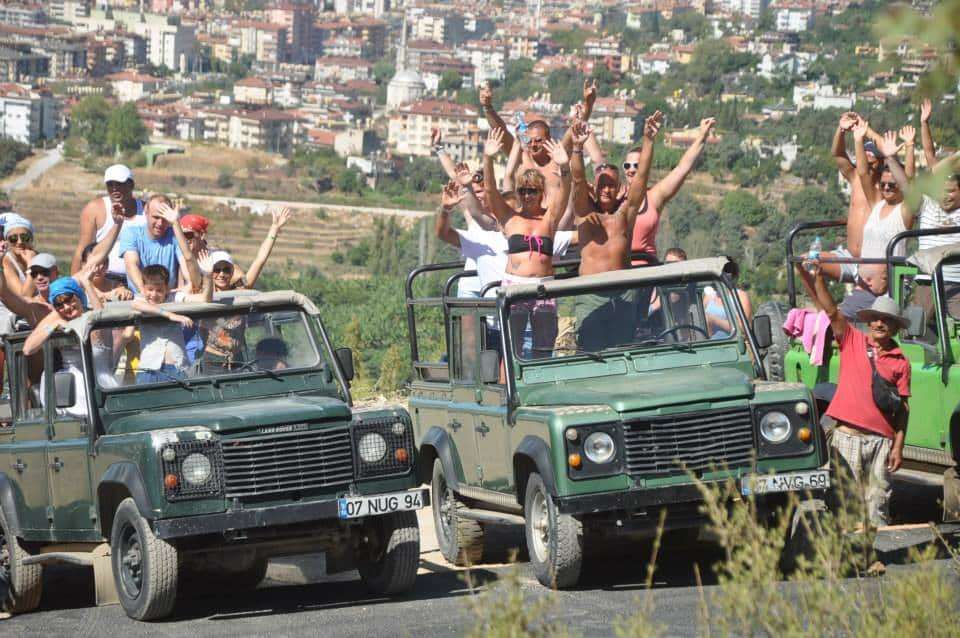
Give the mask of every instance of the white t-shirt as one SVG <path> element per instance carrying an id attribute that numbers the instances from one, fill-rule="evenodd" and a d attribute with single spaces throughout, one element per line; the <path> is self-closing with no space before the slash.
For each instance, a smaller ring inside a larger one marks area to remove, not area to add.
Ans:
<path id="1" fill-rule="evenodd" d="M 460 250 L 465 262 L 465 270 L 474 270 L 479 274 L 475 277 L 460 278 L 458 288 L 458 296 L 476 296 L 489 283 L 502 280 L 506 269 L 508 244 L 506 236 L 500 231 L 484 230 L 477 226 L 472 226 L 466 230 L 455 229 L 460 238 Z M 555 258 L 563 256 L 570 246 L 573 236 L 573 231 L 556 231 L 553 242 Z M 495 288 L 487 292 L 488 298 L 495 295 Z"/>
<path id="2" fill-rule="evenodd" d="M 957 227 L 958 234 L 924 236 L 918 237 L 918 245 L 921 250 L 952 244 L 960 243 L 960 208 L 952 211 L 944 211 L 940 204 L 924 194 L 919 211 L 919 226 L 921 230 L 951 227 Z M 952 282 L 960 282 L 960 265 L 943 267 L 944 280 Z"/>
<path id="3" fill-rule="evenodd" d="M 126 270 L 123 257 L 120 253 L 120 242 L 118 237 L 111 250 L 108 257 L 108 274 L 116 276 L 126 276 Z M 104 223 L 97 231 L 95 237 L 96 242 L 100 242 L 115 224 L 111 213 L 112 203 L 109 196 L 104 196 L 103 200 L 106 212 Z M 123 228 L 146 225 L 146 216 L 144 212 L 144 202 L 138 199 L 136 203 L 136 214 L 124 220 Z"/>
<path id="4" fill-rule="evenodd" d="M 166 321 L 162 323 L 145 323 L 141 329 L 141 351 L 138 369 L 148 371 L 160 370 L 162 366 L 169 356 L 176 368 L 183 369 L 186 358 L 183 328 L 177 323 Z M 187 294 L 181 291 L 168 293 L 165 303 L 174 302 L 182 302 Z"/>
<path id="5" fill-rule="evenodd" d="M 882 200 L 875 204 L 863 230 L 861 253 L 861 258 L 885 258 L 888 243 L 898 234 L 907 230 L 903 222 L 902 209 L 902 204 L 896 205 L 886 217 L 881 218 L 880 214 L 886 202 Z M 894 256 L 905 256 L 905 242 L 901 242 L 895 247 Z"/>

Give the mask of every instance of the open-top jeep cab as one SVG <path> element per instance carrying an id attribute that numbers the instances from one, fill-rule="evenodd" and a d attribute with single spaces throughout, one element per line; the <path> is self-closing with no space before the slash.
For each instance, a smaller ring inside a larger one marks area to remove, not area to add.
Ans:
<path id="1" fill-rule="evenodd" d="M 415 511 L 427 503 L 428 491 L 416 488 L 414 435 L 408 413 L 400 407 L 354 411 L 348 383 L 352 375 L 352 355 L 346 348 L 334 351 L 314 304 L 295 292 L 225 293 L 210 303 L 165 304 L 162 308 L 192 318 L 190 329 L 161 317 L 141 315 L 128 302 L 113 303 L 71 321 L 68 330 L 54 333 L 37 356 L 23 356 L 25 332 L 6 337 L 13 423 L 0 429 L 0 542 L 2 577 L 10 584 L 4 608 L 26 612 L 39 604 L 42 564 L 60 561 L 94 566 L 98 603 L 117 599 L 133 619 L 153 619 L 169 614 L 186 572 L 194 585 L 215 588 L 257 584 L 272 556 L 325 552 L 328 573 L 356 567 L 372 591 L 391 595 L 413 587 L 419 558 L 419 533 Z M 179 361 L 180 348 L 151 348 L 162 338 L 185 344 L 185 356 Z"/>
<path id="2" fill-rule="evenodd" d="M 897 235 L 889 242 L 885 258 L 833 260 L 884 265 L 887 271 L 889 293 L 899 304 L 910 325 L 899 334 L 898 342 L 912 369 L 910 408 L 903 457 L 903 469 L 930 475 L 937 482 L 942 475 L 944 484 L 943 515 L 945 521 L 960 521 L 960 480 L 956 471 L 960 458 L 960 349 L 960 229 L 948 228 L 908 230 Z M 832 341 L 826 344 L 822 366 L 814 366 L 799 339 L 787 340 L 780 330 L 785 313 L 792 307 L 798 307 L 793 264 L 803 258 L 794 254 L 794 242 L 797 237 L 843 226 L 844 222 L 826 221 L 798 224 L 789 232 L 786 244 L 789 306 L 773 303 L 761 305 L 756 313 L 770 316 L 777 333 L 774 345 L 766 355 L 772 377 L 817 388 L 818 384 L 836 383 L 839 373 L 840 357 Z M 896 256 L 899 247 L 916 238 L 945 235 L 957 242 L 914 252 L 910 257 Z"/>
<path id="3" fill-rule="evenodd" d="M 768 345 L 770 327 L 765 317 L 750 326 L 734 292 L 725 258 L 710 258 L 579 277 L 561 275 L 544 283 L 501 287 L 494 298 L 459 298 L 448 296 L 461 272 L 450 277 L 440 298 L 414 295 L 414 280 L 428 272 L 456 268 L 458 264 L 429 265 L 412 271 L 408 279 L 408 315 L 414 371 L 410 403 L 419 451 L 418 476 L 431 485 L 438 542 L 445 557 L 455 563 L 477 562 L 483 550 L 484 523 L 524 523 L 530 557 L 540 582 L 551 587 L 573 586 L 580 576 L 584 545 L 607 534 L 649 535 L 656 531 L 661 509 L 667 510 L 666 529 L 696 531 L 706 523 L 699 509 L 702 497 L 694 478 L 711 484 L 732 478 L 768 512 L 785 501 L 787 491 L 820 494 L 830 485 L 825 442 L 818 437 L 811 393 L 801 385 L 765 381 L 759 362 L 760 347 Z M 445 361 L 422 362 L 418 332 L 426 323 L 416 310 L 438 305 L 445 323 Z"/>

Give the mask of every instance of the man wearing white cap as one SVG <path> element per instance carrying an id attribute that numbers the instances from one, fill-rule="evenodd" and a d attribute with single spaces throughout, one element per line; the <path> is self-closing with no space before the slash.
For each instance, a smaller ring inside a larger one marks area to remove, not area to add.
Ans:
<path id="1" fill-rule="evenodd" d="M 126 165 L 115 164 L 105 170 L 104 181 L 108 195 L 87 202 L 81 214 L 79 238 L 71 264 L 71 272 L 76 273 L 83 267 L 82 254 L 84 248 L 91 243 L 104 241 L 118 220 L 122 220 L 123 226 L 140 226 L 145 223 L 144 202 L 134 196 L 134 181 L 132 172 Z M 107 276 L 118 281 L 125 281 L 126 271 L 123 258 L 119 253 L 118 247 L 115 243 L 109 253 Z"/>
<path id="2" fill-rule="evenodd" d="M 51 253 L 38 253 L 31 259 L 28 270 L 29 280 L 32 284 L 32 288 L 31 293 L 35 291 L 37 299 L 47 300 L 48 296 L 50 283 L 59 277 L 59 273 L 56 259 Z"/>

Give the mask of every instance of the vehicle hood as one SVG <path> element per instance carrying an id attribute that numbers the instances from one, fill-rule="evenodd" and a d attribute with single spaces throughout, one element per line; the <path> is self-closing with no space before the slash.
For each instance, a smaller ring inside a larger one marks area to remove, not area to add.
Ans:
<path id="1" fill-rule="evenodd" d="M 750 378 L 739 370 L 723 367 L 702 366 L 698 367 L 655 371 L 619 376 L 555 382 L 536 386 L 521 391 L 521 404 L 526 406 L 606 405 L 618 412 L 649 409 L 669 405 L 749 397 L 753 395 L 753 386 Z"/>
<path id="2" fill-rule="evenodd" d="M 268 425 L 351 419 L 351 409 L 341 400 L 329 397 L 288 395 L 288 396 L 213 403 L 147 411 L 126 416 L 113 422 L 110 427 L 111 433 L 131 432 L 190 426 L 203 426 L 217 432 L 230 432 Z"/>

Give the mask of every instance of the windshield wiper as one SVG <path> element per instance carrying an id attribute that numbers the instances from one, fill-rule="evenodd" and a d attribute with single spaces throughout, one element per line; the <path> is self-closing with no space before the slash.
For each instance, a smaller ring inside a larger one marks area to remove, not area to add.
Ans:
<path id="1" fill-rule="evenodd" d="M 594 361 L 602 363 L 606 361 L 601 355 L 595 352 L 579 348 L 575 348 L 575 353 L 579 355 L 583 355 Z"/>
<path id="2" fill-rule="evenodd" d="M 256 360 L 250 360 L 252 361 L 242 362 L 236 370 L 241 371 L 249 370 L 250 371 L 263 373 L 276 380 L 281 380 L 282 377 L 272 370 L 266 368 L 258 367 Z"/>
<path id="3" fill-rule="evenodd" d="M 187 381 L 182 378 L 176 376 L 159 369 L 148 371 L 154 374 L 161 375 L 167 379 L 176 383 L 186 390 L 192 390 L 193 388 L 191 384 Z"/>

